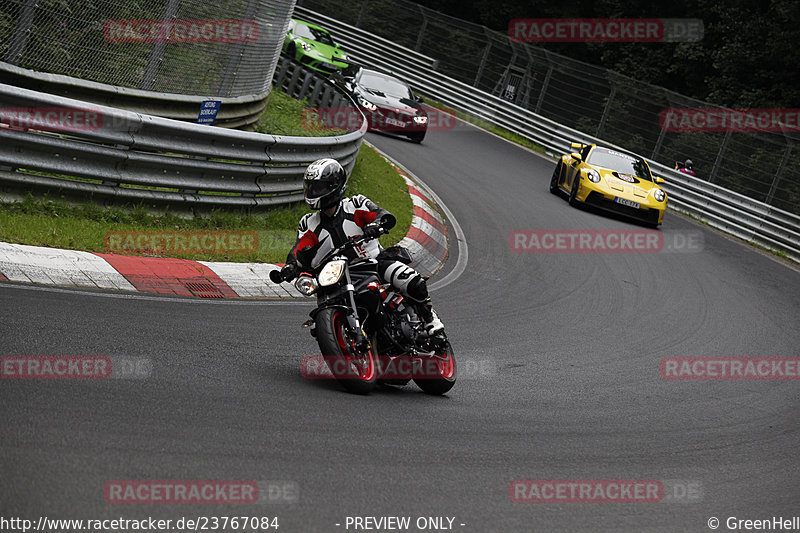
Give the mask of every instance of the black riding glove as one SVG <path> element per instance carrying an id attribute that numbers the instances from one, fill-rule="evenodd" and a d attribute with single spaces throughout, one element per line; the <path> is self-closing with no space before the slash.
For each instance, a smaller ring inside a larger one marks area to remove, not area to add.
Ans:
<path id="1" fill-rule="evenodd" d="M 381 224 L 373 222 L 367 225 L 363 229 L 363 234 L 369 239 L 373 239 L 378 237 L 387 231 L 384 228 Z"/>
<path id="2" fill-rule="evenodd" d="M 291 263 L 287 263 L 281 270 L 281 274 L 285 280 L 290 281 L 295 278 L 296 278 L 300 271 L 299 267 L 296 265 Z"/>

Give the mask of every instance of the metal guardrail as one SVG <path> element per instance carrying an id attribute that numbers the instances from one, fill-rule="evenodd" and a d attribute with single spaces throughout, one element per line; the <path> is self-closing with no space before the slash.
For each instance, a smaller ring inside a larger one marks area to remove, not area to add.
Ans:
<path id="1" fill-rule="evenodd" d="M 568 153 L 572 142 L 600 143 L 610 146 L 614 145 L 574 129 L 559 124 L 501 98 L 435 71 L 430 58 L 412 50 L 406 49 L 388 40 L 303 7 L 297 5 L 294 16 L 323 26 L 334 32 L 336 39 L 356 63 L 389 71 L 403 78 L 421 93 L 470 116 L 485 120 L 538 143 L 553 153 Z M 787 212 L 724 188 L 678 172 L 654 161 L 647 159 L 654 171 L 665 178 L 670 207 L 693 216 L 715 227 L 772 250 L 785 253 L 787 257 L 800 262 L 800 216 Z"/>
<path id="2" fill-rule="evenodd" d="M 237 97 L 198 96 L 164 93 L 121 87 L 55 74 L 38 72 L 15 66 L 4 62 L 0 62 L 0 82 L 22 88 L 61 96 L 95 104 L 119 108 L 138 113 L 185 121 L 196 121 L 203 100 L 220 100 L 222 104 L 214 125 L 229 128 L 248 129 L 258 120 L 266 107 L 269 93 Z"/>
<path id="3" fill-rule="evenodd" d="M 45 131 L 0 127 L 0 184 L 5 192 L 29 191 L 48 192 L 82 198 L 115 199 L 125 203 L 167 204 L 192 207 L 230 207 L 257 208 L 302 201 L 302 177 L 306 166 L 317 158 L 330 157 L 338 159 L 350 173 L 368 126 L 364 118 L 359 129 L 339 136 L 319 137 L 291 137 L 225 129 L 177 121 L 118 109 L 0 84 L 0 98 L 3 108 L 54 109 L 97 112 L 96 127 L 86 127 L 78 131 Z M 322 107 L 355 106 L 331 84 L 293 63 L 284 61 L 276 72 L 275 83 L 299 98 L 309 98 L 309 105 Z"/>

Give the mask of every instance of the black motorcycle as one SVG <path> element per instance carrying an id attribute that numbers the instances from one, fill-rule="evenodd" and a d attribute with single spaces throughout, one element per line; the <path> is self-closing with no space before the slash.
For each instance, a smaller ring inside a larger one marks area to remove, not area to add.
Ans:
<path id="1" fill-rule="evenodd" d="M 378 259 L 392 259 L 410 263 L 411 259 L 404 247 L 394 247 L 383 250 L 377 259 L 363 258 L 348 260 L 345 252 L 371 239 L 361 235 L 350 239 L 330 252 L 315 265 L 309 266 L 315 251 L 308 246 L 297 254 L 302 268 L 299 274 L 275 270 L 270 273 L 270 279 L 275 283 L 292 281 L 296 276 L 295 287 L 306 296 L 317 295 L 318 303 L 304 326 L 312 327 L 311 334 L 315 337 L 332 376 L 350 392 L 367 395 L 379 383 L 402 386 L 413 380 L 426 393 L 441 395 L 449 391 L 456 382 L 456 364 L 452 348 L 443 331 L 429 336 L 413 303 L 380 280 L 378 272 Z"/>

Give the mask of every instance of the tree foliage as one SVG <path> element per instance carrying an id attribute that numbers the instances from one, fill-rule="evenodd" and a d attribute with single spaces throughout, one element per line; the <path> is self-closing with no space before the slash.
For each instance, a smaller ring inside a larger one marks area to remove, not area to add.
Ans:
<path id="1" fill-rule="evenodd" d="M 697 99 L 732 107 L 797 107 L 800 99 L 800 49 L 796 44 L 800 39 L 800 2 L 793 0 L 729 0 L 725 2 L 714 0 L 610 0 L 559 2 L 536 0 L 419 0 L 427 7 L 483 25 L 498 31 L 507 31 L 509 21 L 516 18 L 695 18 L 703 20 L 705 33 L 702 41 L 695 43 L 553 43 L 541 45 L 550 50 L 579 60 L 593 63 L 645 82 L 651 83 Z"/>

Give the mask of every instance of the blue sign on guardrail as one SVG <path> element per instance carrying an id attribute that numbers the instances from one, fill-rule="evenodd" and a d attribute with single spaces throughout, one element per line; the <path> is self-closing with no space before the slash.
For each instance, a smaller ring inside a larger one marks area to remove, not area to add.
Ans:
<path id="1" fill-rule="evenodd" d="M 213 125 L 215 121 L 222 102 L 215 100 L 208 100 L 202 102 L 197 122 L 198 124 Z"/>

